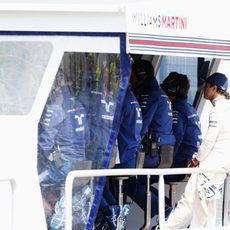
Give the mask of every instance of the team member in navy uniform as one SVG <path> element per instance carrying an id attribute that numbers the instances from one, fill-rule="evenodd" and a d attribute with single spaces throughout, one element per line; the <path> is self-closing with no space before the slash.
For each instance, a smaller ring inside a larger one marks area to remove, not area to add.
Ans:
<path id="1" fill-rule="evenodd" d="M 143 60 L 136 60 L 133 64 L 132 68 L 132 72 L 130 81 L 136 95 L 141 106 L 142 113 L 143 117 L 143 125 L 141 133 L 142 138 L 147 139 L 147 147 L 145 143 L 146 154 L 144 166 L 147 167 L 156 167 L 159 162 L 159 151 L 162 145 L 169 145 L 173 146 L 175 141 L 172 131 L 172 116 L 171 103 L 169 99 L 163 90 L 162 90 L 154 76 L 154 69 L 152 65 L 149 61 Z M 152 148 L 154 145 L 155 149 Z"/>
<path id="2" fill-rule="evenodd" d="M 89 132 L 85 109 L 79 101 L 75 98 L 72 90 L 72 86 L 64 85 L 65 86 L 60 86 L 57 81 L 55 86 L 50 95 L 38 126 L 38 170 L 44 202 L 44 205 L 47 216 L 49 222 L 54 210 L 52 208 L 54 205 L 55 200 L 59 199 L 60 195 L 60 187 L 64 182 L 69 171 L 74 168 L 77 161 L 85 160 L 85 148 L 89 141 Z M 53 184 L 52 190 L 48 190 L 50 188 L 45 186 Z M 56 218 L 54 214 L 52 219 Z M 59 224 L 64 224 L 60 222 Z"/>
<path id="3" fill-rule="evenodd" d="M 123 103 L 121 114 L 121 121 L 117 139 L 118 147 L 118 151 L 120 163 L 115 165 L 115 168 L 135 168 L 136 164 L 137 153 L 142 150 L 141 139 L 142 117 L 141 110 L 138 102 L 136 98 L 130 88 L 128 86 L 126 93 Z M 106 229 L 116 229 L 117 227 L 117 219 L 118 215 L 127 215 L 129 207 L 126 205 L 122 208 L 116 205 L 117 201 L 110 192 L 106 184 L 100 207 L 100 209 L 104 214 L 104 220 L 103 225 L 98 224 L 96 229 L 102 229 L 103 226 Z M 123 218 L 124 222 L 122 224 L 122 229 L 125 229 L 126 221 L 126 217 Z M 105 226 L 109 226 L 108 228 Z"/>
<path id="4" fill-rule="evenodd" d="M 187 95 L 190 87 L 189 80 L 186 75 L 180 74 L 176 72 L 171 72 L 167 78 L 162 82 L 161 86 L 169 97 L 172 103 L 173 117 L 173 132 L 175 136 L 176 142 L 174 148 L 174 158 L 172 167 L 175 168 L 187 167 L 188 162 L 191 160 L 194 153 L 198 151 L 198 147 L 200 146 L 202 141 L 200 125 L 200 120 L 198 115 L 194 107 L 187 102 Z M 171 176 L 167 176 L 164 178 L 168 181 L 178 181 L 183 179 L 184 175 L 173 175 Z"/>
<path id="5" fill-rule="evenodd" d="M 142 150 L 141 139 L 142 120 L 142 116 L 141 109 L 137 100 L 130 88 L 131 87 L 128 87 L 126 93 L 121 114 L 121 122 L 117 139 L 118 143 L 118 148 L 120 164 L 118 164 L 114 167 L 119 168 L 134 168 L 136 164 L 137 153 L 141 150 Z"/>
<path id="6" fill-rule="evenodd" d="M 173 161 L 172 168 L 182 168 L 187 167 L 193 156 L 198 150 L 198 148 L 202 142 L 200 126 L 200 120 L 198 115 L 194 107 L 187 102 L 187 96 L 190 86 L 189 80 L 187 76 L 176 72 L 171 72 L 161 85 L 161 86 L 165 91 L 172 103 L 173 119 L 173 132 L 175 136 L 176 140 L 174 148 L 174 156 Z M 152 187 L 152 201 L 155 207 L 152 216 L 158 214 L 158 190 Z M 186 176 L 182 174 L 177 175 L 168 175 L 164 176 L 165 182 L 176 181 L 181 181 Z M 158 181 L 158 176 L 152 176 L 150 180 L 152 184 L 153 183 Z M 167 206 L 166 215 L 167 217 L 170 213 L 171 208 Z"/>
<path id="7" fill-rule="evenodd" d="M 97 169 L 101 168 L 104 161 L 104 157 L 107 147 L 109 140 L 110 134 L 112 127 L 115 110 L 116 104 L 116 98 L 114 90 L 111 86 L 111 71 L 110 66 L 111 63 L 108 54 L 99 54 L 98 57 L 98 63 L 101 63 L 101 65 L 98 64 L 98 68 L 97 77 L 101 80 L 96 81 L 96 85 L 94 89 L 95 90 L 91 90 L 90 106 L 89 110 L 91 114 L 89 114 L 89 121 L 91 133 L 91 147 L 90 145 L 91 155 L 90 157 L 93 161 L 93 168 L 97 168 Z"/>
<path id="8" fill-rule="evenodd" d="M 39 124 L 39 137 L 38 144 L 39 160 L 45 160 L 51 164 L 54 164 L 53 159 L 55 151 L 60 151 L 60 170 L 54 171 L 55 169 L 46 165 L 49 172 L 47 176 L 47 182 L 44 174 L 38 164 L 38 169 L 43 175 L 41 175 L 41 183 L 63 183 L 67 174 L 71 169 L 76 161 L 77 160 L 85 160 L 85 150 L 86 146 L 89 141 L 89 133 L 85 110 L 81 103 L 74 98 L 68 86 L 65 86 L 55 90 L 55 95 L 50 98 L 49 99 L 45 108 Z"/>
<path id="9" fill-rule="evenodd" d="M 143 119 L 143 125 L 141 135 L 144 140 L 147 138 L 147 144 L 145 140 L 144 145 L 146 154 L 145 158 L 144 167 L 157 167 L 159 163 L 160 157 L 160 151 L 163 146 L 173 146 L 175 142 L 175 138 L 172 131 L 172 116 L 171 103 L 168 97 L 165 93 L 160 87 L 154 75 L 154 69 L 152 65 L 149 61 L 143 60 L 136 60 L 133 64 L 130 82 L 139 101 L 140 102 Z M 144 210 L 146 210 L 146 198 L 147 184 L 146 177 L 139 176 L 137 180 L 134 178 L 130 178 L 124 186 L 124 192 L 128 195 Z M 154 203 L 153 199 L 151 208 L 151 212 L 154 213 L 158 207 Z M 156 198 L 152 196 L 152 199 Z"/>

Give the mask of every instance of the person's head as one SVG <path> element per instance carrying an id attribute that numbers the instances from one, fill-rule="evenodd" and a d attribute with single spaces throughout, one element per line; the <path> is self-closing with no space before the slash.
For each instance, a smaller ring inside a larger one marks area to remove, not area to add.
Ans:
<path id="1" fill-rule="evenodd" d="M 64 72 L 63 68 L 59 67 L 59 69 L 57 73 L 54 81 L 49 95 L 49 99 L 53 101 L 57 101 L 59 104 L 65 98 L 72 97 L 74 96 L 73 83 L 73 81 L 66 76 L 68 75 Z"/>
<path id="2" fill-rule="evenodd" d="M 130 79 L 130 83 L 134 89 L 137 88 L 145 82 L 150 80 L 154 78 L 154 69 L 151 63 L 152 62 L 146 61 L 148 60 L 138 59 L 140 60 L 135 60 L 132 66 L 132 70 Z"/>
<path id="3" fill-rule="evenodd" d="M 208 77 L 205 81 L 204 94 L 204 98 L 209 100 L 211 101 L 215 99 L 218 95 L 223 95 L 228 99 L 229 99 L 229 95 L 227 91 L 228 87 L 228 80 L 227 78 L 224 74 L 217 72 Z"/>
<path id="4" fill-rule="evenodd" d="M 162 88 L 166 93 L 170 99 L 171 100 L 175 100 L 185 98 L 187 95 L 190 87 L 190 83 L 188 78 L 187 75 L 182 74 L 175 72 L 171 72 L 164 80 L 161 85 Z"/>

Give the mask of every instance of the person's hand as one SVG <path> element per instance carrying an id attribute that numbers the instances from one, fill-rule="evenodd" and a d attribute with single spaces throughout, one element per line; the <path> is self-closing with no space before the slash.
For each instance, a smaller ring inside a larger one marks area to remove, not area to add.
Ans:
<path id="1" fill-rule="evenodd" d="M 188 168 L 195 167 L 199 166 L 199 159 L 198 161 L 196 157 L 195 157 L 188 163 L 188 167 L 190 167 Z"/>

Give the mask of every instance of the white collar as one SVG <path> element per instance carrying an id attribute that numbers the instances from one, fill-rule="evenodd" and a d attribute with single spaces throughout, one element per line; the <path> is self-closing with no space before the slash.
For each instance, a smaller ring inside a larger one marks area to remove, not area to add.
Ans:
<path id="1" fill-rule="evenodd" d="M 216 106 L 217 101 L 218 101 L 225 98 L 226 97 L 222 95 L 218 95 L 216 98 L 211 101 L 212 105 L 215 106 Z"/>

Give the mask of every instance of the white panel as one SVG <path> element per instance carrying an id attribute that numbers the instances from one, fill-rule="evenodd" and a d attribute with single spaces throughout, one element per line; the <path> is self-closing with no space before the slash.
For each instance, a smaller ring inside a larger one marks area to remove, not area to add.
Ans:
<path id="1" fill-rule="evenodd" d="M 24 11 L 20 12 L 8 11 L 0 11 L 0 30 L 11 31 L 52 31 L 85 32 L 125 32 L 125 25 L 124 21 L 125 19 L 124 14 L 111 12 L 107 13 L 101 12 L 45 12 Z"/>
<path id="2" fill-rule="evenodd" d="M 177 0 L 172 1 L 170 0 L 163 0 L 159 1 L 151 1 L 150 3 L 140 4 L 134 4 L 127 8 L 127 33 L 138 33 L 152 35 L 177 36 L 185 37 L 217 39 L 225 39 L 229 40 L 229 33 L 226 33 L 230 18 L 228 5 L 229 1 L 225 0 L 220 2 L 205 0 L 200 1 L 198 0 L 191 1 Z"/>
<path id="3" fill-rule="evenodd" d="M 26 230 L 31 230 L 31 223 L 33 230 L 46 230 L 45 218 L 37 172 L 37 128 L 38 120 L 43 109 L 61 60 L 62 56 L 65 51 L 85 52 L 95 52 L 120 53 L 120 37 L 94 37 L 72 36 L 0 36 L 0 41 L 8 41 L 9 47 L 12 40 L 14 44 L 18 41 L 22 42 L 39 41 L 50 42 L 52 45 L 52 53 L 37 94 L 31 112 L 26 116 L 0 116 L 0 137 L 1 141 L 0 150 L 1 161 L 0 162 L 0 173 L 1 177 L 14 178 L 16 182 L 16 186 L 13 195 L 13 203 L 14 207 L 13 214 L 13 230 L 21 229 Z M 8 229 L 10 221 L 7 215 L 4 228 L 1 224 L 0 229 Z M 36 51 L 29 54 L 36 59 Z M 22 86 L 22 81 L 18 87 Z M 8 206 L 6 210 L 8 215 Z M 33 75 L 33 70 L 30 75 Z"/>
<path id="4" fill-rule="evenodd" d="M 127 53 L 137 53 L 166 55 L 197 56 L 223 58 L 230 58 L 230 38 L 229 33 L 226 33 L 229 23 L 228 1 L 221 1 L 221 4 L 218 4 L 218 10 L 216 10 L 217 2 L 205 0 L 201 1 L 192 1 L 176 0 L 172 1 L 167 0 L 153 1 L 151 3 L 143 5 L 135 4 L 127 8 L 126 16 L 127 22 Z"/>

